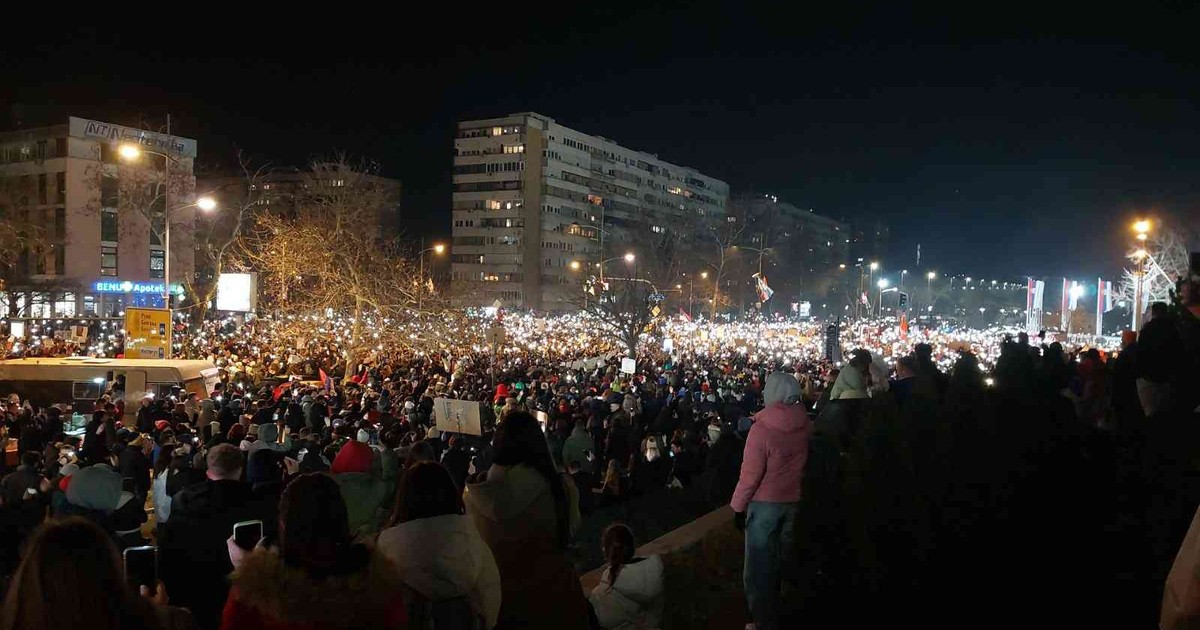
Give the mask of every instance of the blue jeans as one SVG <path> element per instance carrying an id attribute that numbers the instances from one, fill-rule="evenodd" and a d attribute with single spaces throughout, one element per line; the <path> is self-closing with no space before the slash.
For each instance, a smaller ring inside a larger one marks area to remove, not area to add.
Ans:
<path id="1" fill-rule="evenodd" d="M 779 627 L 780 590 L 781 586 L 781 565 L 786 562 L 792 562 L 795 545 L 794 529 L 798 510 L 798 503 L 777 503 L 751 501 L 748 508 L 745 537 L 744 587 L 750 611 L 759 630 L 773 630 Z"/>

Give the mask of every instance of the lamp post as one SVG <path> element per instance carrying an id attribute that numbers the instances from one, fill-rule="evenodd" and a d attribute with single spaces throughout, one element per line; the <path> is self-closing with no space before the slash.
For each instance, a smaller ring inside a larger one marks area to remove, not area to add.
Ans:
<path id="1" fill-rule="evenodd" d="M 442 254 L 445 250 L 444 244 L 439 243 L 434 245 L 429 248 L 424 248 L 424 238 L 422 237 L 420 241 L 421 248 L 418 254 L 419 258 L 419 275 L 418 298 L 418 312 L 423 308 L 423 296 L 425 291 L 424 262 L 425 253 L 431 251 L 437 254 Z"/>
<path id="2" fill-rule="evenodd" d="M 932 281 L 937 277 L 937 273 L 934 271 L 929 271 L 927 274 L 927 304 L 930 308 L 929 312 L 931 313 L 931 309 L 933 304 L 932 293 Z"/>
<path id="3" fill-rule="evenodd" d="M 878 306 L 877 317 L 882 317 L 882 295 L 884 291 L 888 286 L 889 283 L 887 279 L 882 278 L 877 281 L 877 286 L 879 290 L 878 297 Z"/>
<path id="4" fill-rule="evenodd" d="M 1132 318 L 1132 327 L 1135 332 L 1140 331 L 1143 313 L 1144 291 L 1144 281 L 1146 273 L 1145 262 L 1148 257 L 1148 252 L 1142 247 L 1152 226 L 1149 220 L 1141 219 L 1133 223 L 1132 227 L 1140 248 L 1134 254 L 1138 264 L 1135 273 L 1136 283 L 1135 281 L 1134 304 Z"/>
<path id="5" fill-rule="evenodd" d="M 170 244 L 171 218 L 169 168 L 170 164 L 179 162 L 179 160 L 165 153 L 149 150 L 139 145 L 125 143 L 119 146 L 118 151 L 120 158 L 128 162 L 138 159 L 144 153 L 164 157 L 163 168 L 164 230 L 163 240 L 164 256 L 164 287 L 163 292 L 164 306 L 170 313 L 171 309 L 170 292 Z M 193 203 L 180 206 L 174 209 L 179 210 L 191 207 L 195 207 L 204 212 L 213 211 L 218 205 L 213 198 L 206 196 L 201 196 Z"/>
<path id="6" fill-rule="evenodd" d="M 605 259 L 596 264 L 599 269 L 599 274 L 600 282 L 603 283 L 604 279 L 604 265 L 609 262 L 619 259 L 622 259 L 631 264 L 636 260 L 636 255 L 631 251 L 626 253 L 622 256 Z"/>

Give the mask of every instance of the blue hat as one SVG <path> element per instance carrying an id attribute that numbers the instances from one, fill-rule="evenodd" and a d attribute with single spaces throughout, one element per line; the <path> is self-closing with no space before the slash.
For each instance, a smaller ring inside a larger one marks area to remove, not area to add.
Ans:
<path id="1" fill-rule="evenodd" d="M 744 437 L 748 434 L 753 424 L 753 419 L 748 416 L 742 418 L 738 421 L 737 428 L 738 434 Z"/>

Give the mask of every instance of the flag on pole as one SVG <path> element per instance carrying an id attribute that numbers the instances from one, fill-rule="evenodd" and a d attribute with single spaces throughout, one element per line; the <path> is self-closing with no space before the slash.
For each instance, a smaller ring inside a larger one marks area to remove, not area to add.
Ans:
<path id="1" fill-rule="evenodd" d="M 756 273 L 751 276 L 756 281 L 756 286 L 759 296 L 761 302 L 767 302 L 773 295 L 773 290 L 768 286 L 766 276 L 760 273 Z"/>
<path id="2" fill-rule="evenodd" d="M 679 309 L 679 313 L 687 322 L 692 323 L 693 319 L 690 314 L 680 307 Z"/>

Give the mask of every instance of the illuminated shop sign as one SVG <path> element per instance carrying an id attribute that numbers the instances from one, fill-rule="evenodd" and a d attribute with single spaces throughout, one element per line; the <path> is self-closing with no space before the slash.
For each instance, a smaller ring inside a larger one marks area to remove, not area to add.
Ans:
<path id="1" fill-rule="evenodd" d="M 139 294 L 145 294 L 162 295 L 164 288 L 164 282 L 139 282 L 115 280 L 102 280 L 92 283 L 92 290 L 96 293 Z M 183 291 L 182 285 L 172 284 L 171 288 L 173 293 L 182 295 Z"/>

